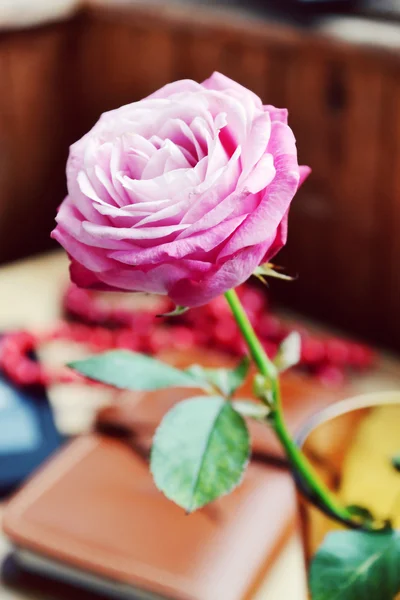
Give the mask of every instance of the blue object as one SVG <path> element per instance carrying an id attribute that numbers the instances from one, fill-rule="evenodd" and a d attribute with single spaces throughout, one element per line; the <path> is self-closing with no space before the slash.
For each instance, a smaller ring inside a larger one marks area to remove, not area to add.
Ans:
<path id="1" fill-rule="evenodd" d="M 15 488 L 53 452 L 61 445 L 62 439 L 56 428 L 50 404 L 45 389 L 40 387 L 30 389 L 17 387 L 0 372 L 0 496 L 4 496 Z"/>

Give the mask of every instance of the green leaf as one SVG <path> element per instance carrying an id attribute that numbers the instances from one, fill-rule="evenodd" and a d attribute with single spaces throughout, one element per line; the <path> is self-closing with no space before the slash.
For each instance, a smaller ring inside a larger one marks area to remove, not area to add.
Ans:
<path id="1" fill-rule="evenodd" d="M 165 363 L 143 354 L 122 350 L 113 350 L 81 360 L 72 362 L 68 366 L 89 378 L 121 389 L 148 391 L 171 387 L 203 388 L 202 384 L 187 373 Z"/>
<path id="2" fill-rule="evenodd" d="M 271 263 L 265 263 L 257 267 L 253 273 L 253 275 L 257 277 L 262 283 L 267 284 L 265 277 L 270 277 L 279 279 L 287 281 L 293 281 L 295 277 L 292 277 L 281 272 L 281 268 L 276 266 Z"/>
<path id="3" fill-rule="evenodd" d="M 272 407 L 273 403 L 273 396 L 272 391 L 273 383 L 271 379 L 260 373 L 256 373 L 253 380 L 253 392 L 255 396 L 263 401 L 267 406 Z"/>
<path id="4" fill-rule="evenodd" d="M 396 531 L 370 533 L 352 530 L 335 532 L 328 534 L 313 560 L 310 575 L 310 586 L 313 600 L 392 600 L 400 590 L 400 533 Z"/>
<path id="5" fill-rule="evenodd" d="M 183 314 L 189 310 L 189 307 L 181 306 L 176 306 L 175 309 L 169 312 L 161 314 L 158 314 L 157 317 L 167 317 L 178 316 Z"/>
<path id="6" fill-rule="evenodd" d="M 216 369 L 208 369 L 198 365 L 193 365 L 186 370 L 186 371 L 204 385 L 209 384 L 218 391 L 228 398 L 232 396 L 237 389 L 242 385 L 246 378 L 250 367 L 250 361 L 248 357 L 244 357 L 243 359 L 235 369 L 220 368 Z"/>
<path id="7" fill-rule="evenodd" d="M 358 521 L 363 524 L 372 526 L 375 520 L 373 515 L 370 510 L 362 506 L 356 505 L 350 505 L 346 507 L 346 508 L 349 513 L 353 517 Z"/>
<path id="8" fill-rule="evenodd" d="M 235 410 L 244 417 L 264 421 L 271 411 L 269 407 L 263 404 L 260 404 L 253 401 L 239 398 L 239 399 L 233 401 L 232 405 Z"/>
<path id="9" fill-rule="evenodd" d="M 249 459 L 250 449 L 250 441 L 246 425 L 243 419 L 224 398 L 217 396 L 191 398 L 178 404 L 167 413 L 156 432 L 151 455 L 151 469 L 157 487 L 169 498 L 188 512 L 196 510 L 229 492 L 240 483 Z"/>
<path id="10" fill-rule="evenodd" d="M 293 330 L 282 342 L 274 359 L 274 363 L 280 373 L 294 366 L 300 362 L 301 354 L 301 337 L 299 333 Z"/>
<path id="11" fill-rule="evenodd" d="M 400 454 L 396 454 L 398 455 L 393 456 L 391 460 L 392 465 L 396 471 L 400 472 Z"/>

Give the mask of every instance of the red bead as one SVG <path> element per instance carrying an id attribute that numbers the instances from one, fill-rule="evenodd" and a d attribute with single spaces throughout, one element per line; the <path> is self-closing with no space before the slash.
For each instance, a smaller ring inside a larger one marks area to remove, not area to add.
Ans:
<path id="1" fill-rule="evenodd" d="M 244 286 L 242 286 L 240 298 L 246 311 L 252 312 L 257 314 L 267 308 L 266 296 L 259 290 L 255 288 Z"/>
<path id="2" fill-rule="evenodd" d="M 194 345 L 195 338 L 193 332 L 188 328 L 182 326 L 178 326 L 174 328 L 173 333 L 171 337 L 172 346 L 177 350 L 186 350 L 191 349 Z"/>
<path id="3" fill-rule="evenodd" d="M 36 336 L 28 332 L 24 331 L 21 331 L 14 334 L 14 341 L 22 351 L 27 351 L 31 350 L 35 347 L 37 340 Z"/>
<path id="4" fill-rule="evenodd" d="M 248 348 L 246 343 L 242 337 L 238 337 L 240 338 L 237 338 L 235 343 L 232 347 L 232 352 L 233 354 L 243 356 L 248 354 Z"/>
<path id="5" fill-rule="evenodd" d="M 8 357 L 17 356 L 17 357 L 21 354 L 21 350 L 17 341 L 14 337 L 10 336 L 11 337 L 6 337 L 1 345 L 0 349 L 1 357 Z"/>
<path id="6" fill-rule="evenodd" d="M 115 337 L 115 347 L 120 348 L 134 350 L 138 349 L 138 336 L 133 331 L 126 329 L 117 333 Z"/>
<path id="7" fill-rule="evenodd" d="M 171 337 L 175 334 L 170 328 L 160 327 L 154 329 L 151 333 L 147 342 L 148 351 L 152 354 L 157 354 L 164 350 L 169 348 L 171 344 Z"/>
<path id="8" fill-rule="evenodd" d="M 92 329 L 86 325 L 76 324 L 71 325 L 68 333 L 67 334 L 67 339 L 70 339 L 75 342 L 82 343 L 88 343 L 90 339 Z"/>
<path id="9" fill-rule="evenodd" d="M 212 335 L 212 330 L 205 328 L 193 329 L 194 343 L 195 347 L 211 347 L 214 343 L 214 339 Z"/>
<path id="10" fill-rule="evenodd" d="M 264 341 L 263 344 L 264 349 L 266 352 L 269 358 L 273 359 L 274 358 L 276 354 L 278 349 L 278 345 L 273 343 L 273 342 Z"/>
<path id="11" fill-rule="evenodd" d="M 114 344 L 114 337 L 111 331 L 103 328 L 94 328 L 91 332 L 88 341 L 91 347 L 93 347 L 98 351 L 110 349 Z"/>
<path id="12" fill-rule="evenodd" d="M 349 362 L 351 366 L 361 368 L 369 368 L 373 366 L 375 362 L 376 356 L 374 352 L 369 348 L 363 345 L 357 344 L 351 344 L 349 347 Z"/>
<path id="13" fill-rule="evenodd" d="M 206 305 L 189 311 L 177 317 L 165 319 L 156 318 L 156 314 L 162 314 L 171 310 L 171 303 L 168 298 L 163 297 L 148 310 L 133 311 L 123 302 L 110 304 L 104 296 L 92 291 L 83 290 L 71 285 L 64 297 L 65 310 L 81 323 L 60 323 L 51 331 L 38 337 L 26 331 L 16 332 L 5 337 L 0 345 L 0 365 L 11 378 L 22 384 L 64 382 L 76 381 L 80 376 L 67 368 L 54 372 L 48 372 L 27 357 L 28 353 L 44 342 L 55 339 L 70 339 L 85 345 L 96 351 L 102 351 L 112 347 L 118 347 L 155 354 L 170 347 L 184 351 L 194 346 L 216 349 L 235 355 L 247 354 L 247 348 L 224 297 L 217 298 Z M 310 371 L 329 385 L 337 385 L 343 376 L 344 367 L 348 366 L 359 369 L 371 367 L 376 355 L 367 347 L 337 339 L 320 340 L 313 338 L 303 327 L 301 365 L 309 367 Z M 269 356 L 274 358 L 279 343 L 290 333 L 290 329 L 269 311 L 267 295 L 263 290 L 244 284 L 238 289 L 238 294 L 255 329 Z M 93 323 L 102 327 L 92 327 Z"/>
<path id="14" fill-rule="evenodd" d="M 10 353 L 6 350 L 2 355 L 1 359 L 1 363 L 2 367 L 7 373 L 11 373 L 16 369 L 19 364 L 21 360 L 21 356 L 24 356 L 19 352 L 12 352 Z"/>
<path id="15" fill-rule="evenodd" d="M 209 314 L 216 318 L 220 318 L 227 315 L 231 315 L 231 311 L 227 302 L 224 296 L 220 296 L 212 300 L 207 306 Z"/>
<path id="16" fill-rule="evenodd" d="M 345 377 L 343 371 L 338 367 L 330 365 L 326 365 L 318 369 L 316 374 L 322 383 L 328 387 L 340 387 L 345 382 Z"/>
<path id="17" fill-rule="evenodd" d="M 307 365 L 311 365 L 322 362 L 325 358 L 325 344 L 320 340 L 310 338 L 302 340 L 301 357 L 301 361 Z"/>
<path id="18" fill-rule="evenodd" d="M 41 368 L 39 364 L 34 362 L 27 359 L 22 359 L 19 364 L 15 366 L 13 373 L 18 383 L 22 385 L 34 385 L 40 383 L 41 373 Z"/>
<path id="19" fill-rule="evenodd" d="M 334 339 L 326 341 L 325 346 L 325 352 L 326 360 L 332 363 L 337 366 L 344 366 L 348 363 L 349 355 L 350 355 L 349 346 L 345 341 L 337 340 L 338 339 Z"/>
<path id="20" fill-rule="evenodd" d="M 215 329 L 213 333 L 215 337 L 216 342 L 224 345 L 232 343 L 236 338 L 238 333 L 238 328 L 235 321 L 231 317 L 227 317 L 222 319 L 215 325 Z"/>
<path id="21" fill-rule="evenodd" d="M 283 336 L 283 329 L 280 320 L 270 314 L 267 313 L 260 316 L 259 320 L 255 324 L 255 328 L 260 337 L 280 341 Z"/>
<path id="22" fill-rule="evenodd" d="M 70 333 L 71 327 L 69 323 L 63 322 L 62 321 L 53 331 L 52 336 L 51 336 L 53 340 L 62 339 L 69 339 L 70 337 Z M 48 339 L 49 339 L 49 334 L 47 335 Z"/>

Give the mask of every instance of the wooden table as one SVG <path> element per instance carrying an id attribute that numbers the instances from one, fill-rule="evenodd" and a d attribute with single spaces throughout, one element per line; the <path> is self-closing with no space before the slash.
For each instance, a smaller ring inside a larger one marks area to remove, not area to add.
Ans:
<path id="1" fill-rule="evenodd" d="M 56 252 L 0 268 L 0 330 L 27 327 L 34 330 L 42 331 L 51 326 L 60 318 L 61 296 L 68 280 L 67 260 L 63 254 Z M 294 536 L 274 564 L 265 581 L 254 600 L 305 600 L 305 578 L 302 563 L 301 548 L 298 536 Z M 374 373 L 355 379 L 353 383 L 356 393 L 374 389 L 391 389 L 400 387 L 400 372 L 399 363 L 394 359 L 386 356 L 380 361 L 379 368 Z M 32 593 L 21 593 L 7 589 L 0 581 L 0 596 L 2 600 L 39 600 L 38 596 Z M 57 405 L 60 401 L 60 390 L 51 390 L 52 399 L 60 413 L 59 418 L 66 429 L 73 430 L 74 426 Z M 0 562 L 4 560 L 8 550 L 7 541 L 0 535 Z M 77 430 L 83 426 L 88 415 L 79 414 L 78 419 Z M 57 600 L 55 596 L 52 600 Z"/>

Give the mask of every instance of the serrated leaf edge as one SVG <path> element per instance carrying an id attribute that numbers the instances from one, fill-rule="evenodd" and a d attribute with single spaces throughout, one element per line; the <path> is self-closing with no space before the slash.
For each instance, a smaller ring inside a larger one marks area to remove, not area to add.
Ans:
<path id="1" fill-rule="evenodd" d="M 243 467 L 241 475 L 237 482 L 233 484 L 216 498 L 215 499 L 197 506 L 193 509 L 189 509 L 176 501 L 171 494 L 168 494 L 157 485 L 156 478 L 152 466 L 152 460 L 153 450 L 155 446 L 158 433 L 162 424 L 162 420 L 157 428 L 153 438 L 152 448 L 150 454 L 150 471 L 153 477 L 154 484 L 163 495 L 175 504 L 179 506 L 189 515 L 196 510 L 198 510 L 211 503 L 229 494 L 242 483 L 245 473 L 250 461 L 251 453 L 251 441 L 249 431 L 246 423 L 240 412 L 234 411 L 242 421 L 246 434 L 248 450 L 247 453 L 247 457 L 243 464 Z M 224 401 L 224 405 L 230 405 L 233 411 L 234 409 L 226 399 L 221 396 L 204 396 L 204 399 L 209 400 L 213 398 L 220 398 Z M 181 401 L 176 404 L 165 416 L 175 409 L 180 403 L 199 398 L 199 396 L 194 396 Z M 220 410 L 214 422 L 215 423 L 221 412 Z M 195 482 L 198 483 L 198 476 Z M 203 460 L 202 458 L 201 464 L 203 464 Z"/>

